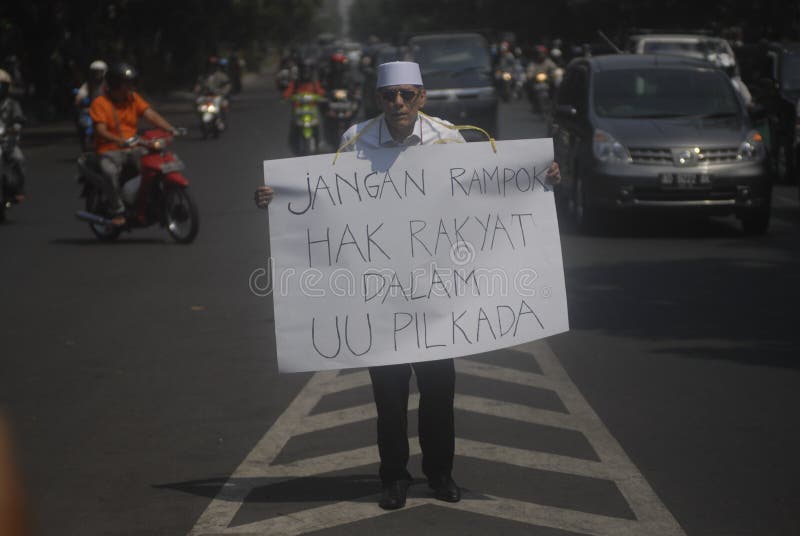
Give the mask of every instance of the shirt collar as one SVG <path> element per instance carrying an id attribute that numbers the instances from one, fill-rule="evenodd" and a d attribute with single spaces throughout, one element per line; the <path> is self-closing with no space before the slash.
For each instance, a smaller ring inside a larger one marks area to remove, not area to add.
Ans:
<path id="1" fill-rule="evenodd" d="M 393 139 L 386 124 L 384 115 L 381 116 L 379 127 L 378 144 L 383 147 L 421 145 L 423 140 L 422 135 L 422 123 L 420 114 L 418 113 L 416 117 L 415 122 L 412 129 L 412 133 L 402 141 L 398 142 Z"/>

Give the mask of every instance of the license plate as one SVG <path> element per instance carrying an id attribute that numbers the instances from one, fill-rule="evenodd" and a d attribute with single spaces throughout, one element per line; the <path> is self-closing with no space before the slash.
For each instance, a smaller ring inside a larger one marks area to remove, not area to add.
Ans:
<path id="1" fill-rule="evenodd" d="M 182 161 L 176 160 L 177 161 L 167 162 L 161 165 L 160 169 L 162 173 L 168 173 L 183 170 L 185 167 Z"/>
<path id="2" fill-rule="evenodd" d="M 677 173 L 660 174 L 660 183 L 662 187 L 670 189 L 702 189 L 711 187 L 711 183 L 710 176 L 706 174 Z"/>
<path id="3" fill-rule="evenodd" d="M 332 102 L 329 106 L 331 110 L 349 110 L 351 106 L 350 103 L 340 102 Z"/>

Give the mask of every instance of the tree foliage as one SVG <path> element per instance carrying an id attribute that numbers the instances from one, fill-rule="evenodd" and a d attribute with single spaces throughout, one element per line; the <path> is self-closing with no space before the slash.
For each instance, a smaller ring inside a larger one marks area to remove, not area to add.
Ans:
<path id="1" fill-rule="evenodd" d="M 69 101 L 68 89 L 81 81 L 90 62 L 94 59 L 131 61 L 140 69 L 142 86 L 154 90 L 190 84 L 209 55 L 239 51 L 247 55 L 251 65 L 268 44 L 278 44 L 294 38 L 313 35 L 315 15 L 322 0 L 27 0 L 23 2 L 4 2 L 0 7 L 0 63 L 7 68 L 12 56 L 16 57 L 26 85 L 39 101 L 44 101 L 59 110 Z"/>
<path id="2" fill-rule="evenodd" d="M 619 36 L 634 28 L 662 28 L 692 30 L 736 26 L 742 28 L 749 39 L 772 38 L 800 39 L 800 4 L 795 0 L 782 0 L 760 4 L 757 10 L 752 5 L 734 0 L 719 0 L 715 2 L 697 2 L 693 0 L 506 0 L 502 2 L 487 0 L 355 0 L 351 13 L 351 26 L 356 37 L 363 39 L 373 34 L 385 40 L 391 40 L 410 32 L 488 29 L 497 33 L 505 31 L 514 32 L 519 39 L 525 42 L 545 41 L 556 36 L 571 40 L 586 42 L 597 40 L 597 30 L 602 30 L 608 35 Z"/>

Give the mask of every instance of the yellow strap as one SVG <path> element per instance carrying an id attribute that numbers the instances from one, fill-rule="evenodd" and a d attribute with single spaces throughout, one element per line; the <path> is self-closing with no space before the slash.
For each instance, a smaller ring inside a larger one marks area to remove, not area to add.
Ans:
<path id="1" fill-rule="evenodd" d="M 332 165 L 335 165 L 337 158 L 338 160 L 339 153 L 357 141 L 365 131 L 383 116 L 379 115 L 371 120 L 365 127 L 358 132 L 347 142 L 343 145 L 336 151 L 334 159 Z"/>
<path id="2" fill-rule="evenodd" d="M 475 130 L 479 131 L 485 135 L 490 143 L 494 152 L 497 153 L 497 149 L 495 139 L 491 137 L 487 131 L 479 127 L 471 125 L 450 125 L 437 120 L 421 111 L 418 111 L 419 114 L 434 123 L 452 130 Z M 332 165 L 336 165 L 335 164 L 340 152 L 356 142 L 367 129 L 380 119 L 383 115 L 379 115 L 371 120 L 366 126 L 336 151 Z M 447 143 L 451 140 L 440 139 L 434 143 Z"/>
<path id="3" fill-rule="evenodd" d="M 437 120 L 421 111 L 417 112 L 432 122 L 452 130 L 477 130 L 485 135 L 490 143 L 494 152 L 497 153 L 497 149 L 495 139 L 491 137 L 487 131 L 479 127 L 471 125 L 450 125 Z M 448 141 L 440 140 L 435 143 L 445 143 Z"/>

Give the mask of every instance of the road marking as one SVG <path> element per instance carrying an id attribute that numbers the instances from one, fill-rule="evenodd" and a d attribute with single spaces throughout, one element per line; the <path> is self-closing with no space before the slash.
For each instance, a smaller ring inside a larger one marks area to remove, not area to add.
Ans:
<path id="1" fill-rule="evenodd" d="M 456 359 L 457 373 L 556 392 L 568 412 L 563 413 L 457 393 L 454 407 L 470 412 L 528 423 L 539 424 L 582 433 L 595 452 L 599 461 L 595 461 L 460 438 L 456 439 L 456 456 L 533 469 L 606 480 L 615 483 L 636 519 L 619 518 L 533 503 L 482 493 L 478 490 L 466 491 L 460 503 L 445 503 L 423 495 L 418 486 L 411 486 L 405 512 L 424 505 L 434 505 L 539 526 L 597 536 L 621 536 L 646 534 L 650 536 L 685 536 L 684 532 L 572 382 L 549 346 L 543 340 L 516 347 L 517 351 L 532 355 L 543 374 L 539 374 L 463 359 Z M 325 395 L 370 385 L 367 371 L 345 374 L 333 370 L 315 374 L 235 471 L 192 528 L 190 536 L 224 535 L 283 536 L 298 535 L 391 514 L 377 507 L 378 494 L 352 501 L 341 501 L 253 522 L 232 526 L 233 520 L 251 492 L 268 479 L 270 484 L 360 467 L 377 462 L 379 458 L 375 445 L 279 464 L 273 462 L 289 440 L 298 435 L 375 419 L 374 403 L 317 414 L 310 414 Z M 421 453 L 417 438 L 410 438 L 411 456 Z M 412 409 L 418 406 L 418 395 L 411 395 L 409 405 Z"/>

